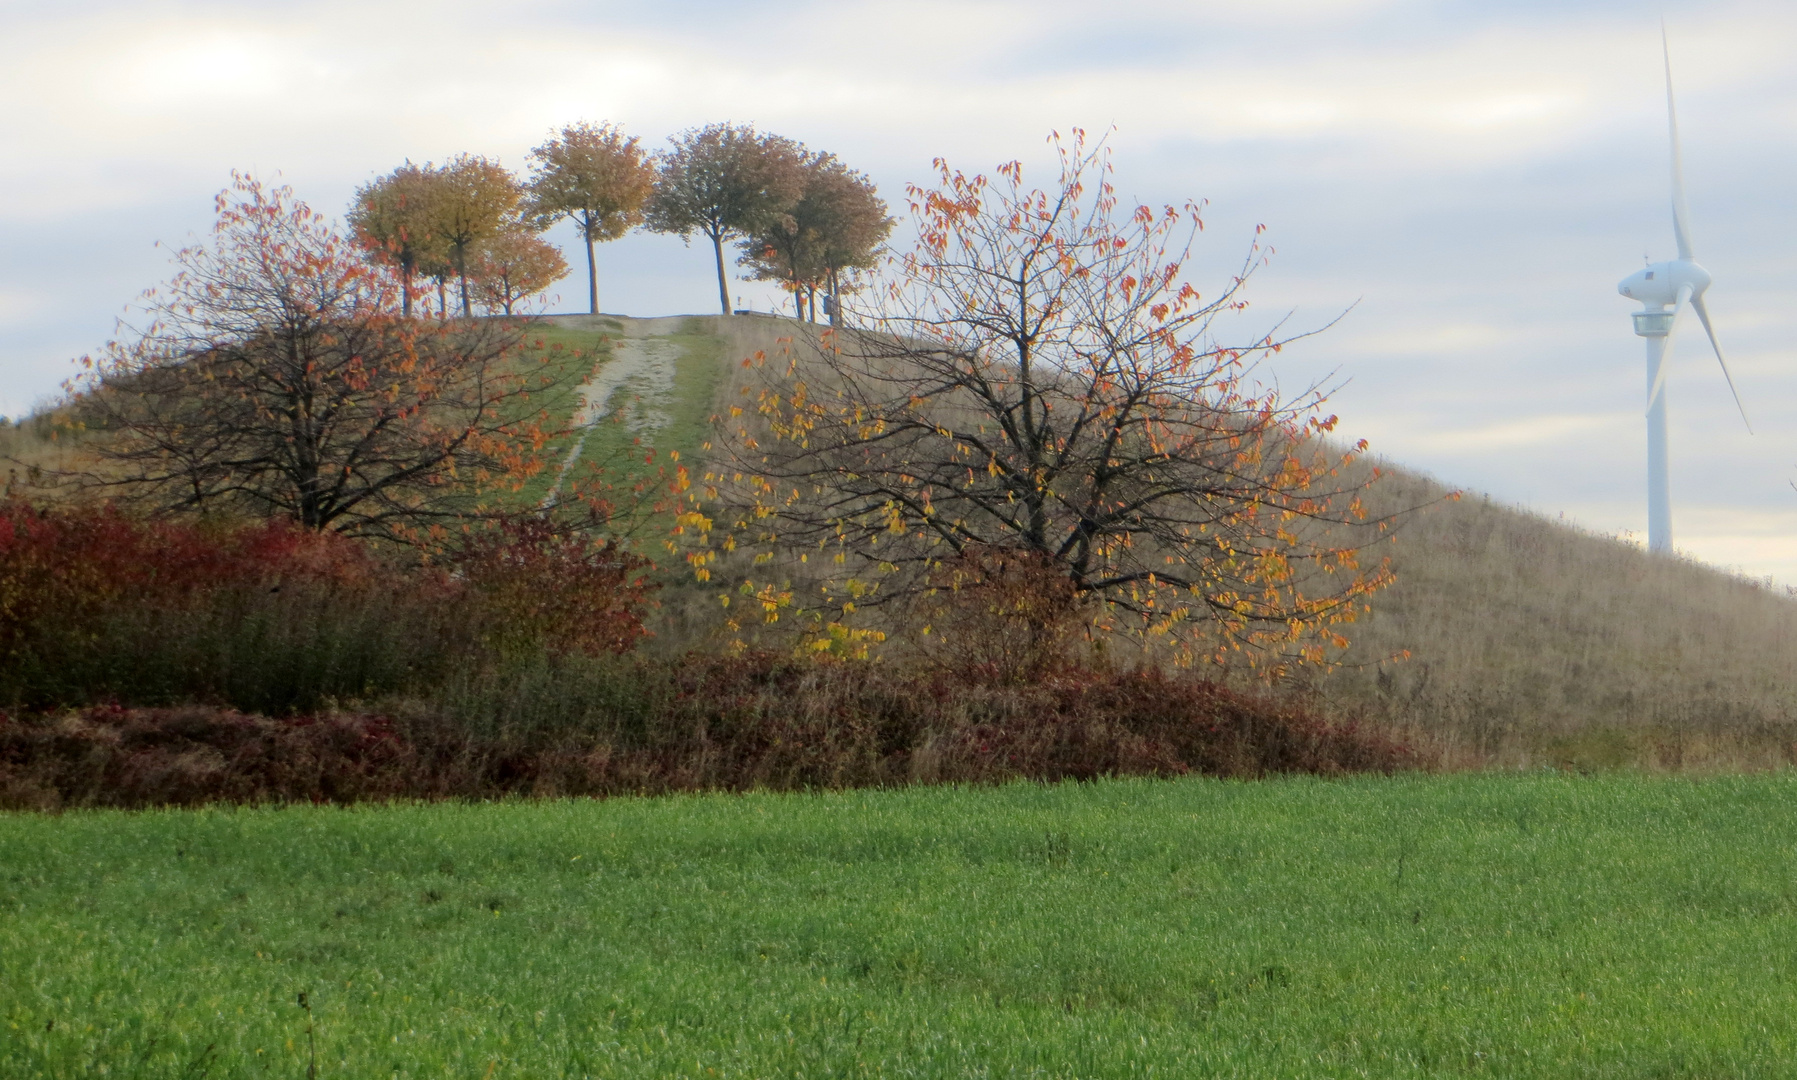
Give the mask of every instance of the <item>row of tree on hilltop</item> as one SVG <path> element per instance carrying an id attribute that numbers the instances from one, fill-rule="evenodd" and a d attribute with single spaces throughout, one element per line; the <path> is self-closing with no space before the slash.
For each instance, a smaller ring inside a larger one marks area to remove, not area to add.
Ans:
<path id="1" fill-rule="evenodd" d="M 586 245 L 590 312 L 599 312 L 594 244 L 619 238 L 635 227 L 686 238 L 703 234 L 714 247 L 721 311 L 731 312 L 724 254 L 727 240 L 740 245 L 740 263 L 754 279 L 777 282 L 793 295 L 797 316 L 816 321 L 818 292 L 839 296 L 853 271 L 870 267 L 894 223 L 871 180 L 827 152 L 812 151 L 795 140 L 727 123 L 707 125 L 670 137 L 670 149 L 651 153 L 615 125 L 579 123 L 531 151 L 530 175 L 524 180 L 485 156 L 461 154 L 442 165 L 406 163 L 357 190 L 348 219 L 360 242 L 401 277 L 405 315 L 411 316 L 418 278 L 435 281 L 441 311 L 447 310 L 449 282 L 458 282 L 461 313 L 471 316 L 474 303 L 510 314 L 518 301 L 545 289 L 569 271 L 564 258 L 538 235 L 564 217 L 574 223 Z"/>

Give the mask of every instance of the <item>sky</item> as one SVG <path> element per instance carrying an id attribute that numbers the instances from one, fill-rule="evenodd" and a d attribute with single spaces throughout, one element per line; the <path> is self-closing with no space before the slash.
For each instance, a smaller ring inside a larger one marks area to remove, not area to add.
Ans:
<path id="1" fill-rule="evenodd" d="M 1092 4 L 1087 0 L 889 0 L 885 2 L 328 0 L 0 1 L 0 413 L 17 417 L 55 398 L 74 358 L 102 347 L 139 294 L 169 276 L 168 250 L 202 238 L 233 168 L 285 183 L 317 209 L 339 216 L 356 187 L 400 164 L 479 152 L 523 171 L 529 149 L 571 121 L 615 122 L 651 144 L 708 121 L 748 122 L 832 152 L 872 177 L 895 208 L 938 156 L 971 173 L 1017 158 L 1030 178 L 1051 181 L 1049 132 L 1077 126 L 1109 134 L 1120 195 L 1150 204 L 1209 200 L 1193 284 L 1215 292 L 1263 224 L 1276 254 L 1252 284 L 1241 340 L 1285 318 L 1292 327 L 1335 326 L 1282 353 L 1266 374 L 1289 386 L 1327 382 L 1342 431 L 1394 462 L 1597 533 L 1645 540 L 1645 360 L 1616 284 L 1648 258 L 1673 258 L 1660 23 L 1669 29 L 1696 254 L 1716 278 L 1707 298 L 1754 428 L 1748 433 L 1698 326 L 1681 326 L 1668 383 L 1675 543 L 1690 558 L 1790 587 L 1797 577 L 1797 197 L 1797 5 L 1769 0 L 1512 0 L 1243 0 Z M 717 299 L 709 250 L 672 237 L 636 234 L 599 248 L 601 307 L 634 316 L 713 311 Z M 549 310 L 585 310 L 578 276 L 556 288 Z M 766 309 L 779 301 L 764 285 L 737 284 L 743 303 Z M 573 230 L 550 233 L 581 266 Z"/>

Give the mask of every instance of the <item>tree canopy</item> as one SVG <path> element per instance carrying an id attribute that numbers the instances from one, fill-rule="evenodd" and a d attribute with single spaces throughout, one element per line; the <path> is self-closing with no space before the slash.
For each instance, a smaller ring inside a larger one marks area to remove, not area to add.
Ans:
<path id="1" fill-rule="evenodd" d="M 433 217 L 431 199 L 433 172 L 408 161 L 389 174 L 357 189 L 347 218 L 354 235 L 372 257 L 400 271 L 403 315 L 411 316 L 413 304 L 413 280 L 422 265 L 445 257 Z"/>
<path id="2" fill-rule="evenodd" d="M 509 227 L 517 227 L 517 212 L 524 193 L 515 177 L 499 163 L 478 155 L 460 154 L 436 169 L 425 167 L 430 187 L 428 202 L 434 232 L 448 252 L 460 284 L 460 298 L 463 317 L 471 317 L 472 311 L 467 266 L 476 246 Z"/>
<path id="3" fill-rule="evenodd" d="M 772 217 L 763 228 L 742 242 L 742 261 L 756 279 L 780 281 L 793 295 L 798 318 L 815 320 L 815 293 L 822 287 L 839 303 L 843 273 L 850 270 L 870 267 L 894 223 L 871 181 L 829 153 L 808 154 L 804 166 L 802 195 L 789 209 Z M 837 321 L 832 307 L 832 323 Z"/>
<path id="4" fill-rule="evenodd" d="M 796 143 L 781 136 L 759 133 L 752 127 L 722 123 L 689 130 L 669 139 L 673 147 L 658 156 L 658 179 L 646 207 L 645 224 L 649 230 L 688 237 L 697 231 L 711 239 L 715 257 L 721 310 L 727 315 L 731 310 L 723 250 L 726 239 L 751 237 L 793 206 L 804 193 L 805 151 Z"/>
<path id="5" fill-rule="evenodd" d="M 569 269 L 565 260 L 556 247 L 524 228 L 510 228 L 490 237 L 477 248 L 471 271 L 474 289 L 482 306 L 489 311 L 511 316 L 517 303 L 543 291 L 567 275 Z"/>
<path id="6" fill-rule="evenodd" d="M 643 208 L 655 185 L 655 169 L 636 137 L 627 137 L 614 125 L 579 123 L 562 128 L 561 134 L 531 151 L 534 164 L 524 211 L 544 222 L 566 216 L 579 230 L 586 247 L 590 314 L 599 312 L 594 244 L 619 238 L 643 220 Z"/>

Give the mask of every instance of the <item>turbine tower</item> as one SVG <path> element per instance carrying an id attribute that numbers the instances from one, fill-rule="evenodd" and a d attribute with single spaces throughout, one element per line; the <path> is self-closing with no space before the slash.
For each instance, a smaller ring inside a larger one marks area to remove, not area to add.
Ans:
<path id="1" fill-rule="evenodd" d="M 1669 46 L 1662 26 L 1662 40 L 1665 65 L 1670 145 L 1672 217 L 1678 257 L 1673 260 L 1649 265 L 1619 283 L 1619 293 L 1644 304 L 1644 310 L 1633 313 L 1634 332 L 1645 339 L 1647 389 L 1649 550 L 1669 553 L 1672 548 L 1666 421 L 1666 387 L 1667 365 L 1678 320 L 1688 304 L 1695 310 L 1704 328 L 1748 430 L 1752 430 L 1721 349 L 1703 297 L 1713 278 L 1695 259 L 1685 195 L 1680 146 L 1670 69 Z"/>

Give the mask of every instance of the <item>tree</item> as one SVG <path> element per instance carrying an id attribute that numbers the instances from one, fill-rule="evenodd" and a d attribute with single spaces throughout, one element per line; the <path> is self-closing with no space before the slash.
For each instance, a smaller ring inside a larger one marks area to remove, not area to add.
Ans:
<path id="1" fill-rule="evenodd" d="M 688 556 L 702 578 L 741 566 L 741 590 L 768 610 L 806 606 L 838 636 L 861 611 L 942 595 L 1003 565 L 1064 578 L 1097 634 L 1121 631 L 1174 645 L 1184 656 L 1219 661 L 1240 654 L 1267 671 L 1323 657 L 1370 593 L 1390 579 L 1386 566 L 1361 570 L 1356 552 L 1384 523 L 1364 521 L 1357 483 L 1339 478 L 1365 444 L 1343 454 L 1323 441 L 1335 422 L 1316 389 L 1293 397 L 1251 385 L 1254 363 L 1286 343 L 1270 333 L 1236 346 L 1217 343 L 1226 317 L 1244 308 L 1243 287 L 1264 255 L 1256 243 L 1239 275 L 1207 302 L 1181 274 L 1200 225 L 1199 206 L 1120 209 L 1103 151 L 1088 151 L 1080 134 L 1061 150 L 1060 183 L 1046 191 L 1026 188 L 1018 163 L 1001 166 L 996 182 L 939 167 L 936 187 L 907 189 L 919 236 L 884 292 L 881 313 L 864 327 L 828 332 L 785 365 L 763 363 L 764 383 L 719 434 L 718 453 L 681 525 L 704 539 Z"/>
<path id="2" fill-rule="evenodd" d="M 497 163 L 480 156 L 461 154 L 439 169 L 426 166 L 433 231 L 447 249 L 459 281 L 462 313 L 465 318 L 472 315 L 468 276 L 468 260 L 477 245 L 509 227 L 517 227 L 517 211 L 524 192 L 510 172 Z"/>
<path id="3" fill-rule="evenodd" d="M 535 163 L 527 194 L 527 212 L 546 222 L 565 215 L 577 226 L 586 245 L 590 314 L 599 314 L 594 243 L 617 239 L 643 220 L 643 208 L 653 188 L 656 172 L 635 137 L 625 137 L 616 126 L 581 124 L 564 127 L 560 135 L 530 152 Z"/>
<path id="4" fill-rule="evenodd" d="M 815 173 L 811 181 L 819 190 L 817 197 L 826 209 L 822 261 L 826 275 L 825 285 L 831 297 L 830 323 L 836 326 L 840 317 L 845 273 L 872 268 L 895 223 L 871 181 L 864 175 L 834 164 Z"/>
<path id="5" fill-rule="evenodd" d="M 212 242 L 176 253 L 178 272 L 164 291 L 147 293 L 148 328 L 88 361 L 73 408 L 88 427 L 102 432 L 93 444 L 102 461 L 87 480 L 108 493 L 164 510 L 234 509 L 292 519 L 307 529 L 401 539 L 459 517 L 482 513 L 490 493 L 517 486 L 540 467 L 537 452 L 547 437 L 536 393 L 551 370 L 528 359 L 519 326 L 494 320 L 435 323 L 406 319 L 393 275 L 357 256 L 356 249 L 286 188 L 268 189 L 241 174 L 220 198 Z"/>
<path id="6" fill-rule="evenodd" d="M 743 264 L 752 268 L 754 278 L 779 281 L 794 294 L 797 318 L 815 320 L 815 293 L 821 286 L 835 298 L 843 271 L 872 266 L 878 249 L 894 224 L 870 179 L 844 165 L 831 153 L 810 155 L 805 162 L 803 194 L 789 210 L 772 218 L 765 227 L 743 242 Z"/>
<path id="7" fill-rule="evenodd" d="M 421 263 L 440 258 L 441 241 L 435 232 L 429 200 L 432 176 L 426 170 L 407 161 L 388 175 L 357 189 L 347 218 L 355 236 L 373 258 L 397 269 L 401 277 L 403 315 L 411 317 L 413 304 L 413 282 Z"/>
<path id="8" fill-rule="evenodd" d="M 760 231 L 798 200 L 804 191 L 804 150 L 792 140 L 725 123 L 690 130 L 670 139 L 673 149 L 658 156 L 658 179 L 646 207 L 645 224 L 652 231 L 680 235 L 684 240 L 697 231 L 712 239 L 722 313 L 732 312 L 722 248 L 726 239 L 748 237 Z"/>
<path id="9" fill-rule="evenodd" d="M 567 275 L 569 267 L 559 251 L 540 237 L 523 229 L 508 229 L 488 239 L 477 249 L 471 271 L 475 291 L 482 305 L 490 312 L 498 310 L 509 316 L 514 315 L 514 307 L 519 301 L 542 292 Z"/>

